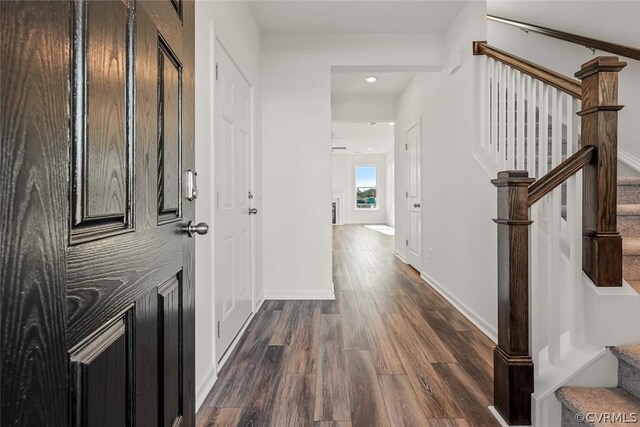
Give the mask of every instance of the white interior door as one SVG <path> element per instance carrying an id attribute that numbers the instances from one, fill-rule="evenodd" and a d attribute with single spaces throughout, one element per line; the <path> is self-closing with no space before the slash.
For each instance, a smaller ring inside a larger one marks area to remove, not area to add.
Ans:
<path id="1" fill-rule="evenodd" d="M 214 108 L 215 123 L 214 158 L 214 182 L 216 193 L 214 221 L 215 253 L 215 308 L 217 327 L 216 356 L 220 360 L 252 312 L 253 266 L 253 231 L 251 210 L 252 160 L 252 99 L 250 86 L 222 46 L 217 41 L 215 45 L 216 73 Z"/>
<path id="2" fill-rule="evenodd" d="M 422 263 L 421 233 L 421 191 L 420 187 L 421 180 L 420 176 L 421 154 L 421 124 L 418 122 L 406 131 L 406 141 L 407 187 L 406 199 L 408 211 L 407 234 L 407 262 L 419 271 L 421 271 Z"/>

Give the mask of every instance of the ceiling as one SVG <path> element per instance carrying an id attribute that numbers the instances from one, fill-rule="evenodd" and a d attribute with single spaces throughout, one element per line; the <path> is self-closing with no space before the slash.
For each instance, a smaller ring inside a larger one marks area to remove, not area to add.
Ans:
<path id="1" fill-rule="evenodd" d="M 403 72 L 352 72 L 331 73 L 331 91 L 333 99 L 349 96 L 372 95 L 383 95 L 392 97 L 397 99 L 407 86 L 413 77 L 415 73 Z M 369 83 L 364 80 L 369 76 L 375 76 L 378 80 L 374 83 Z"/>
<path id="2" fill-rule="evenodd" d="M 453 0 L 449 1 L 424 0 L 410 1 L 395 0 L 377 1 L 351 1 L 339 0 L 321 1 L 305 0 L 275 1 L 264 0 L 249 2 L 258 24 L 263 34 L 303 34 L 336 33 L 437 33 L 444 32 L 460 11 L 465 2 Z"/>
<path id="3" fill-rule="evenodd" d="M 394 127 L 387 122 L 381 122 L 374 126 L 370 126 L 369 123 L 338 123 L 334 122 L 332 125 L 332 146 L 346 146 L 347 150 L 335 150 L 334 154 L 377 154 L 386 153 L 392 150 L 394 146 Z"/>

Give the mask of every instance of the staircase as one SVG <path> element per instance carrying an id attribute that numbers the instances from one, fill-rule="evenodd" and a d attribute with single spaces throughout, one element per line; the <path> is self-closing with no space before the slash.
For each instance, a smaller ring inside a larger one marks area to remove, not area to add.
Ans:
<path id="1" fill-rule="evenodd" d="M 640 177 L 621 177 L 618 181 L 618 224 L 619 230 L 623 237 L 623 253 L 624 255 L 623 272 L 625 280 L 635 289 L 640 292 Z"/>
<path id="2" fill-rule="evenodd" d="M 635 424 L 640 423 L 640 344 L 611 347 L 611 352 L 618 358 L 618 388 L 562 387 L 555 393 L 562 405 L 562 426 L 569 427 L 590 425 L 595 426 L 603 425 L 611 426 Z M 618 228 L 623 237 L 623 268 L 625 280 L 640 293 L 640 177 L 619 177 L 618 182 Z"/>

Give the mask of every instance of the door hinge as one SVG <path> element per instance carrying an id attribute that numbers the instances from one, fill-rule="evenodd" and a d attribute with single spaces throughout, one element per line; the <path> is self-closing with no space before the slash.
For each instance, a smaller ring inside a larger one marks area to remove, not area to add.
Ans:
<path id="1" fill-rule="evenodd" d="M 220 321 L 218 321 L 217 324 L 217 337 L 220 338 Z"/>
<path id="2" fill-rule="evenodd" d="M 408 198 L 408 192 L 407 190 L 405 194 L 406 198 Z"/>
<path id="3" fill-rule="evenodd" d="M 408 144 L 405 144 L 405 150 L 408 150 Z"/>
<path id="4" fill-rule="evenodd" d="M 409 242 L 408 238 L 405 242 L 405 245 L 408 246 Z"/>
<path id="5" fill-rule="evenodd" d="M 217 62 L 215 65 L 215 80 L 217 81 L 219 78 L 219 66 Z"/>

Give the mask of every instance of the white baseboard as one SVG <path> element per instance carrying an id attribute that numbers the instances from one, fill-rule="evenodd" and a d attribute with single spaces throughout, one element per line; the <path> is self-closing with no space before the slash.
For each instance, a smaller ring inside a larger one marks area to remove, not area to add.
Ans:
<path id="1" fill-rule="evenodd" d="M 396 251 L 394 251 L 394 256 L 396 257 L 405 264 L 409 264 L 408 263 L 405 256 L 402 254 Z"/>
<path id="2" fill-rule="evenodd" d="M 335 300 L 335 295 L 332 286 L 332 290 L 302 290 L 280 291 L 265 291 L 265 300 Z"/>
<path id="3" fill-rule="evenodd" d="M 207 376 L 206 380 L 196 393 L 196 403 L 195 407 L 197 412 L 205 401 L 209 393 L 213 387 L 217 380 L 217 372 L 215 364 L 211 371 Z"/>
<path id="4" fill-rule="evenodd" d="M 263 304 L 265 300 L 264 295 L 262 295 L 256 300 L 256 304 L 254 310 L 254 312 L 258 312 Z"/>
<path id="5" fill-rule="evenodd" d="M 636 171 L 640 173 L 640 159 L 622 150 L 618 149 L 618 160 Z"/>
<path id="6" fill-rule="evenodd" d="M 263 296 L 257 303 L 254 311 L 245 322 L 242 328 L 229 347 L 223 358 L 219 363 L 215 364 L 211 372 L 209 373 L 205 382 L 198 390 L 196 394 L 196 411 L 198 411 L 218 379 L 217 374 L 224 365 L 232 353 L 248 327 L 256 313 L 260 310 L 265 301 Z"/>
<path id="7" fill-rule="evenodd" d="M 495 328 L 467 306 L 456 297 L 446 290 L 446 288 L 433 278 L 427 272 L 421 272 L 421 278 L 430 286 L 446 299 L 450 303 L 489 338 L 494 342 L 497 343 L 497 331 Z"/>

